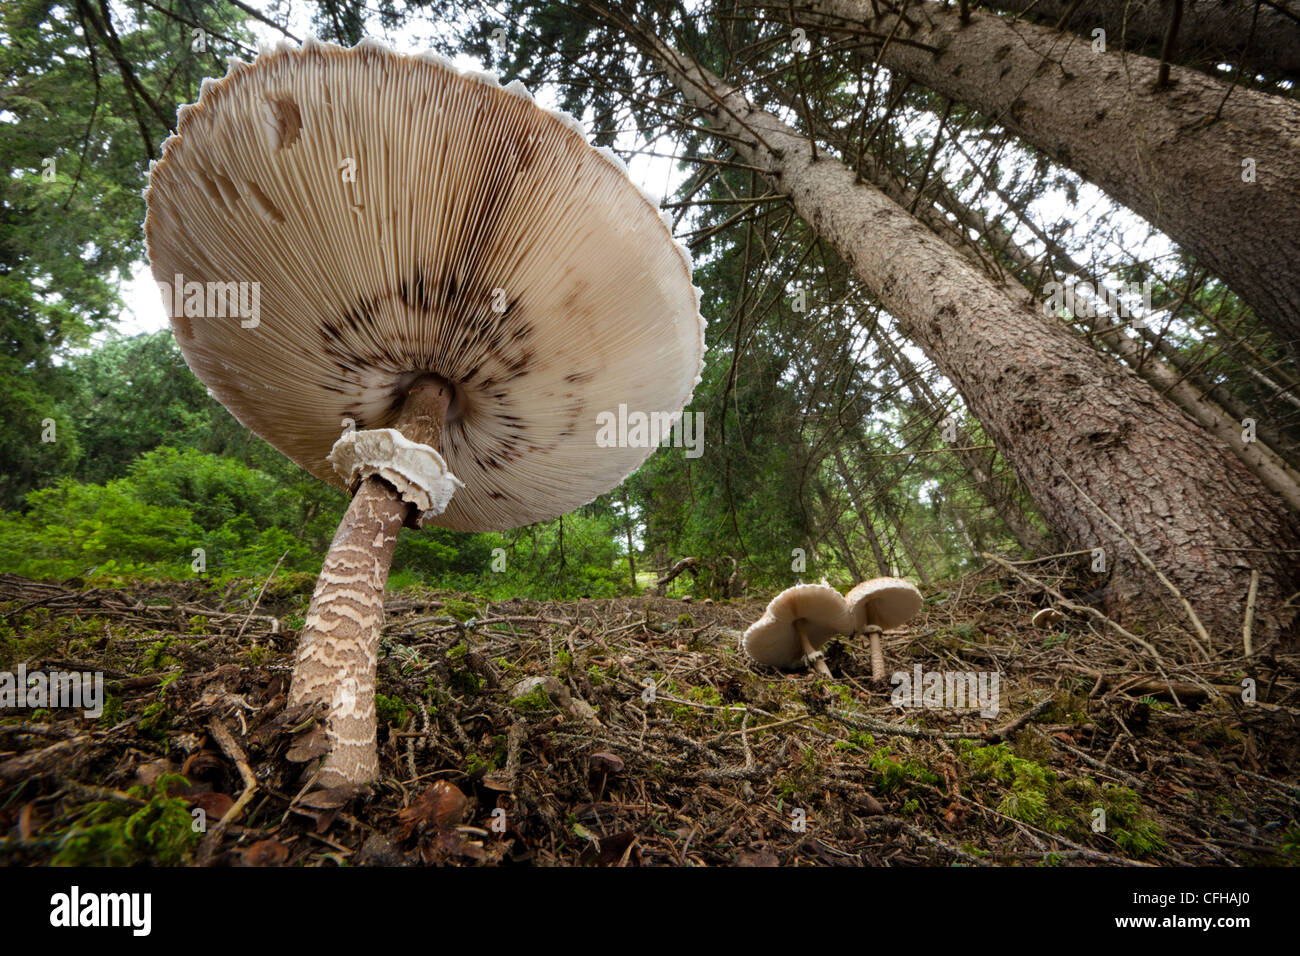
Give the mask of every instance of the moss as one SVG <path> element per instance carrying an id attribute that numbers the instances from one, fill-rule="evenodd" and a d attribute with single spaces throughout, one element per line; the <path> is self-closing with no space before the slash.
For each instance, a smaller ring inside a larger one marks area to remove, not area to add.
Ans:
<path id="1" fill-rule="evenodd" d="M 463 641 L 448 649 L 446 656 L 448 660 L 460 660 L 466 657 L 468 650 L 467 642 Z"/>
<path id="2" fill-rule="evenodd" d="M 1300 825 L 1293 819 L 1282 835 L 1279 847 L 1280 852 L 1286 859 L 1289 865 L 1300 866 Z"/>
<path id="3" fill-rule="evenodd" d="M 193 635 L 206 635 L 208 632 L 209 619 L 205 616 L 201 615 L 196 615 L 190 617 L 187 623 L 186 633 Z"/>
<path id="4" fill-rule="evenodd" d="M 1127 852 L 1140 856 L 1163 850 L 1166 845 L 1163 835 L 1163 828 L 1149 816 L 1136 792 L 1129 788 L 1109 783 L 1099 786 L 1090 777 L 1072 782 L 1071 791 L 1080 795 L 1082 803 L 1105 810 L 1105 833 Z"/>
<path id="5" fill-rule="evenodd" d="M 1090 777 L 1059 781 L 1055 772 L 1034 761 L 1017 756 L 1003 744 L 982 747 L 962 740 L 959 755 L 972 779 L 989 781 L 1008 788 L 997 807 L 1000 813 L 1025 823 L 1082 840 L 1105 835 L 1127 853 L 1140 856 L 1159 851 L 1165 847 L 1162 828 L 1150 818 L 1135 791 L 1108 783 L 1100 786 Z M 1094 812 L 1098 807 L 1105 811 L 1106 828 L 1100 835 L 1092 831 Z"/>
<path id="6" fill-rule="evenodd" d="M 109 694 L 103 704 L 102 711 L 97 721 L 102 727 L 109 728 L 115 726 L 124 719 L 124 706 L 120 696 Z"/>
<path id="7" fill-rule="evenodd" d="M 1035 760 L 1019 756 L 1004 743 L 988 746 L 976 746 L 970 741 L 960 741 L 959 756 L 973 779 L 991 781 L 1008 788 L 997 807 L 999 812 L 1011 818 L 1059 832 L 1064 832 L 1077 828 L 1077 822 L 1059 812 L 1062 802 L 1056 773 Z"/>
<path id="8" fill-rule="evenodd" d="M 692 688 L 688 695 L 688 698 L 711 706 L 722 706 L 724 702 L 720 693 L 717 689 L 709 685 L 705 684 Z"/>
<path id="9" fill-rule="evenodd" d="M 492 659 L 494 664 L 503 676 L 509 678 L 513 678 L 524 675 L 524 668 L 518 663 L 505 656 L 499 656 Z"/>
<path id="10" fill-rule="evenodd" d="M 549 712 L 555 709 L 543 686 L 539 684 L 526 694 L 512 699 L 509 704 L 512 709 L 522 713 L 542 713 Z"/>
<path id="11" fill-rule="evenodd" d="M 1086 693 L 1073 693 L 1068 691 L 1057 694 L 1053 699 L 1053 704 L 1042 716 L 1043 721 L 1049 723 L 1068 723 L 1079 725 L 1087 723 L 1089 719 L 1087 714 L 1088 700 Z"/>
<path id="12" fill-rule="evenodd" d="M 164 702 L 160 700 L 151 703 L 144 708 L 139 725 L 139 729 L 143 735 L 158 741 L 163 741 L 170 724 L 170 715 Z"/>
<path id="13" fill-rule="evenodd" d="M 150 646 L 145 652 L 142 659 L 143 669 L 151 671 L 161 670 L 176 666 L 180 663 L 175 657 L 170 656 L 166 652 L 175 642 L 175 637 L 167 636 Z"/>
<path id="14" fill-rule="evenodd" d="M 116 800 L 99 801 L 89 804 L 67 832 L 60 837 L 52 863 L 59 866 L 126 866 L 147 864 L 173 866 L 187 863 L 201 835 L 193 825 L 194 819 L 182 797 L 168 797 L 167 791 L 175 786 L 189 786 L 185 778 L 172 774 L 162 774 L 150 789 L 143 787 L 131 788 L 130 795 L 146 801 L 142 807 Z"/>
<path id="15" fill-rule="evenodd" d="M 556 655 L 556 667 L 554 672 L 556 676 L 563 676 L 569 673 L 573 667 L 573 656 L 568 650 L 562 649 Z"/>
<path id="16" fill-rule="evenodd" d="M 480 772 L 489 772 L 496 769 L 496 765 L 494 760 L 483 757 L 475 753 L 471 753 L 467 756 L 466 763 L 466 771 L 470 776 Z"/>
<path id="17" fill-rule="evenodd" d="M 964 643 L 970 643 L 974 641 L 978 633 L 977 628 L 971 623 L 964 622 L 953 625 L 948 632 L 959 640 Z"/>
<path id="18" fill-rule="evenodd" d="M 466 669 L 452 669 L 449 675 L 449 682 L 452 690 L 465 695 L 476 695 L 481 692 L 484 679 L 470 671 Z"/>
<path id="19" fill-rule="evenodd" d="M 854 708 L 858 702 L 852 689 L 846 686 L 842 685 L 820 682 L 819 686 L 827 692 L 835 696 L 844 708 Z"/>
<path id="20" fill-rule="evenodd" d="M 891 793 L 914 782 L 934 785 L 940 783 L 940 778 L 917 761 L 908 758 L 896 759 L 893 754 L 891 744 L 873 750 L 868 759 L 868 766 L 876 775 L 876 786 L 882 794 Z"/>
<path id="21" fill-rule="evenodd" d="M 378 722 L 382 725 L 392 725 L 400 727 L 404 725 L 409 716 L 409 710 L 401 698 L 377 693 L 375 697 L 376 714 Z"/>
<path id="22" fill-rule="evenodd" d="M 264 645 L 256 645 L 248 648 L 245 652 L 245 655 L 253 666 L 261 666 L 269 658 L 269 651 Z"/>
<path id="23" fill-rule="evenodd" d="M 279 574 L 267 585 L 263 594 L 263 599 L 282 600 L 298 596 L 310 595 L 314 589 L 317 577 L 309 572 L 284 572 Z"/>
<path id="24" fill-rule="evenodd" d="M 845 751 L 856 750 L 869 753 L 875 749 L 876 745 L 872 735 L 864 731 L 853 731 L 848 738 L 836 741 L 834 748 L 838 751 Z"/>
<path id="25" fill-rule="evenodd" d="M 447 615 L 452 617 L 459 621 L 464 622 L 476 617 L 479 614 L 473 604 L 466 602 L 455 600 L 446 600 L 443 604 L 443 609 Z"/>
<path id="26" fill-rule="evenodd" d="M 691 615 L 683 613 L 677 618 L 677 626 L 683 628 L 693 628 L 695 625 Z"/>

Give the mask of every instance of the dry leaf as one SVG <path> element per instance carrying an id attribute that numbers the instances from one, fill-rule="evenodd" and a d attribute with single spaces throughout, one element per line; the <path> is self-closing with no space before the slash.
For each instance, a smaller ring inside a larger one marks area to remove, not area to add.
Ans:
<path id="1" fill-rule="evenodd" d="M 304 733 L 294 738 L 292 745 L 286 755 L 286 759 L 293 762 L 304 762 L 327 753 L 329 749 L 329 743 L 325 729 L 321 724 L 317 723 Z"/>
<path id="2" fill-rule="evenodd" d="M 242 851 L 242 860 L 245 866 L 264 867 L 279 866 L 289 858 L 289 849 L 277 839 L 272 838 L 257 842 Z"/>

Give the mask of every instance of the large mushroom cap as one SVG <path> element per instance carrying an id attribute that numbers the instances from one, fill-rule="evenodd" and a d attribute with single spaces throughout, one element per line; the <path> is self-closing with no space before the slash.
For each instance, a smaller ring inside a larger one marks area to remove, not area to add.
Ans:
<path id="1" fill-rule="evenodd" d="M 763 616 L 744 633 L 743 644 L 748 654 L 759 663 L 780 667 L 794 666 L 805 655 L 794 623 L 801 620 L 811 648 L 818 649 L 833 637 L 847 633 L 852 627 L 844 599 L 834 588 L 824 584 L 806 584 L 792 587 L 778 594 L 769 604 Z"/>
<path id="2" fill-rule="evenodd" d="M 868 624 L 875 624 L 885 630 L 897 627 L 909 620 L 921 609 L 923 598 L 919 590 L 909 582 L 901 578 L 883 577 L 862 582 L 849 591 L 845 598 L 856 629 L 860 630 Z M 870 606 L 871 621 L 866 618 Z"/>
<path id="3" fill-rule="evenodd" d="M 218 309 L 183 310 L 172 318 L 176 339 L 192 370 L 240 421 L 320 479 L 343 485 L 326 457 L 347 426 L 369 430 L 393 424 L 406 387 L 422 373 L 438 374 L 456 389 L 440 451 L 463 485 L 436 523 L 459 530 L 503 529 L 566 513 L 616 485 L 655 449 L 651 442 L 601 448 L 597 416 L 604 412 L 679 413 L 699 379 L 704 343 L 689 257 L 614 156 L 590 147 L 572 119 L 538 107 L 517 82 L 503 89 L 490 76 L 460 73 L 440 58 L 403 56 L 367 41 L 351 49 L 311 42 L 300 49 L 281 47 L 204 84 L 198 104 L 182 109 L 178 129 L 151 170 L 146 231 L 153 275 L 161 283 L 257 283 L 257 324 L 217 295 Z"/>

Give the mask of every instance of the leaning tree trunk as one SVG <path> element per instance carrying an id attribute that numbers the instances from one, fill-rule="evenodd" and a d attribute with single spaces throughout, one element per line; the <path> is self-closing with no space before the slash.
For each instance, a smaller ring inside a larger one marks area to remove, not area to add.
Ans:
<path id="1" fill-rule="evenodd" d="M 1260 319 L 1284 341 L 1300 340 L 1300 190 L 1300 102 L 1227 85 L 1192 69 L 1173 67 L 1168 88 L 1157 88 L 1160 63 L 1147 57 L 1093 52 L 1089 43 L 1046 27 L 975 12 L 964 27 L 957 9 L 930 2 L 910 2 L 907 15 L 916 28 L 867 0 L 808 0 L 792 9 L 795 24 L 831 31 L 847 26 L 895 38 L 879 47 L 880 64 L 986 114 L 1142 216 L 1204 262 L 1253 307 Z"/>
<path id="2" fill-rule="evenodd" d="M 1295 5 L 1291 16 L 1267 2 L 1252 0 L 1184 0 L 1171 58 L 1174 62 L 1196 66 L 1213 73 L 1218 63 L 1244 61 L 1250 73 L 1281 77 L 1300 77 L 1300 25 L 1295 18 Z M 1026 16 L 1041 24 L 1055 26 L 1068 11 L 1074 10 L 1063 28 L 1089 39 L 1095 27 L 1105 29 L 1108 47 L 1139 51 L 1159 58 L 1173 16 L 1175 0 L 1032 0 L 990 0 L 989 6 L 1011 13 Z"/>
<path id="3" fill-rule="evenodd" d="M 1048 522 L 1075 548 L 1105 548 L 1121 601 L 1160 592 L 1138 561 L 1134 545 L 1189 599 L 1224 650 L 1240 628 L 1252 567 L 1261 573 L 1257 611 L 1266 631 L 1277 636 L 1297 612 L 1282 605 L 1297 586 L 1298 568 L 1285 552 L 1300 543 L 1300 531 L 1279 500 L 1264 489 L 1221 442 L 1199 428 L 1128 369 L 1082 342 L 1066 327 L 1003 290 L 873 186 L 856 182 L 854 173 L 836 160 L 814 161 L 804 137 L 653 37 L 645 38 L 652 54 L 689 103 L 704 113 L 746 163 L 770 171 L 763 176 L 790 199 L 801 216 L 837 250 L 864 283 L 957 388 L 1004 457 L 1020 477 Z"/>
<path id="4" fill-rule="evenodd" d="M 839 553 L 854 581 L 865 580 L 854 556 L 852 547 L 840 525 L 843 510 L 837 507 L 824 486 L 819 485 L 817 490 L 829 529 L 838 546 Z"/>
<path id="5" fill-rule="evenodd" d="M 1219 437 L 1266 486 L 1280 496 L 1292 510 L 1300 511 L 1300 473 L 1281 453 L 1284 446 L 1280 432 L 1268 421 L 1257 421 L 1257 441 L 1247 443 L 1239 440 L 1243 419 L 1257 416 L 1233 402 L 1222 388 L 1189 373 L 1189 366 L 1176 348 L 1147 330 L 1142 333 L 1157 342 L 1156 347 L 1176 368 L 1151 356 L 1118 322 L 1106 315 L 1104 304 L 1091 315 L 1075 315 L 1075 322 L 1094 334 L 1138 374 L 1211 433 Z M 939 236 L 983 269 L 987 260 L 966 234 L 949 220 L 932 201 L 926 199 L 877 159 L 867 156 L 856 170 L 896 203 L 907 208 Z M 1018 244 L 1010 229 L 987 221 L 981 213 L 966 206 L 945 187 L 939 190 L 938 203 L 961 225 L 984 236 L 1026 276 L 1042 273 L 1042 262 Z M 1068 272 L 1100 289 L 1100 279 L 1063 252 L 1051 237 L 1024 220 Z M 854 154 L 845 137 L 814 119 L 814 134 L 838 150 L 844 158 Z M 1032 550 L 1021 533 L 994 500 L 990 499 L 1024 548 Z M 798 109 L 794 96 L 779 96 L 786 105 Z"/>
<path id="6" fill-rule="evenodd" d="M 953 450 L 958 460 L 971 478 L 980 494 L 993 510 L 1026 554 L 1041 553 L 1044 543 L 1043 539 L 992 472 L 992 458 L 984 460 L 980 452 L 970 448 L 971 438 L 963 426 L 957 429 Z M 941 402 L 903 351 L 898 349 L 876 322 L 867 324 L 869 333 L 889 362 L 908 383 L 909 390 L 933 421 L 939 421 L 944 412 Z"/>
<path id="7" fill-rule="evenodd" d="M 841 450 L 837 448 L 835 454 L 837 469 L 849 495 L 852 506 L 859 519 L 864 534 L 870 546 L 880 575 L 887 577 L 890 573 L 890 565 L 884 553 L 882 545 L 872 523 L 872 517 L 866 508 L 859 489 L 849 469 Z"/>

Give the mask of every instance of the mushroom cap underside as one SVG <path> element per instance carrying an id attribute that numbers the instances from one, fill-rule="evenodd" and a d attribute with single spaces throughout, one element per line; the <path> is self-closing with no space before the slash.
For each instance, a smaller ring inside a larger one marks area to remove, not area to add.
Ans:
<path id="1" fill-rule="evenodd" d="M 844 598 L 856 630 L 868 625 L 867 614 L 869 605 L 873 623 L 885 630 L 901 626 L 913 617 L 920 610 L 924 598 L 916 587 L 904 579 L 889 577 L 883 577 L 862 582 L 851 589 Z"/>
<path id="2" fill-rule="evenodd" d="M 349 49 L 314 42 L 261 54 L 253 65 L 234 62 L 224 79 L 205 82 L 198 104 L 186 108 L 150 175 L 146 232 L 153 275 L 164 287 L 178 344 L 192 370 L 236 418 L 315 476 L 342 487 L 326 455 L 347 429 L 392 426 L 408 385 L 425 372 L 440 375 L 456 389 L 439 450 L 463 487 L 435 523 L 459 530 L 503 529 L 567 513 L 621 482 L 665 437 L 699 380 L 705 343 L 689 257 L 615 157 L 590 147 L 570 119 L 537 106 L 518 83 L 502 88 L 483 74 L 462 74 L 437 57 L 399 55 L 371 42 Z"/>
<path id="3" fill-rule="evenodd" d="M 810 584 L 795 586 L 780 593 L 770 602 L 763 616 L 745 632 L 743 641 L 746 652 L 757 662 L 784 668 L 796 664 L 805 654 L 794 622 L 801 621 L 812 649 L 818 649 L 835 636 L 850 632 L 851 623 L 843 597 L 829 585 Z"/>

